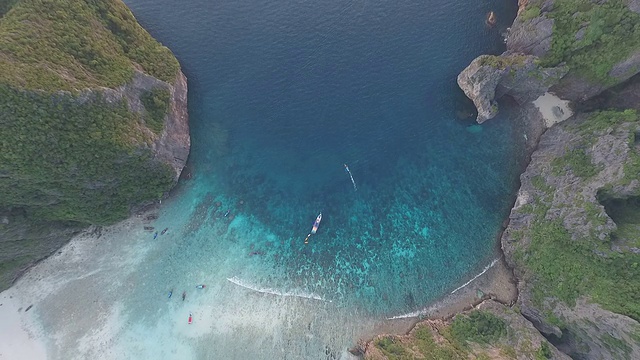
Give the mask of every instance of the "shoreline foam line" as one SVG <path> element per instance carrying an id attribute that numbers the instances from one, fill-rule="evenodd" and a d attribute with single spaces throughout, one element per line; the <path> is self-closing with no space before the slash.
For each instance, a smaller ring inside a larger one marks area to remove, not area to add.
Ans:
<path id="1" fill-rule="evenodd" d="M 452 291 L 450 294 L 452 294 L 465 287 L 482 275 L 485 273 L 492 267 L 496 264 L 499 259 L 500 258 L 496 258 L 488 265 L 484 268 L 482 272 L 478 274 L 470 280 L 461 286 Z"/>
<path id="2" fill-rule="evenodd" d="M 416 317 L 424 316 L 429 314 L 429 313 L 439 309 L 443 305 L 440 303 L 436 303 L 436 304 L 421 310 L 416 311 L 409 313 L 394 316 L 385 318 L 388 320 L 402 319 Z M 496 258 L 479 273 L 470 280 L 461 286 L 452 291 L 450 294 L 452 294 L 465 287 L 485 273 L 497 263 L 500 258 Z"/>
<path id="3" fill-rule="evenodd" d="M 227 278 L 228 281 L 234 284 L 247 289 L 261 293 L 287 297 L 296 297 L 317 300 L 325 302 L 328 301 L 316 294 L 312 293 L 307 294 L 296 291 L 290 292 L 282 292 L 274 289 L 268 288 L 259 288 L 255 286 L 248 284 L 242 280 L 236 277 Z"/>
<path id="4" fill-rule="evenodd" d="M 387 319 L 385 320 L 392 320 L 409 318 L 418 317 L 429 314 L 429 313 L 439 309 L 440 305 L 436 304 L 418 311 L 413 312 L 395 316 L 385 318 Z"/>

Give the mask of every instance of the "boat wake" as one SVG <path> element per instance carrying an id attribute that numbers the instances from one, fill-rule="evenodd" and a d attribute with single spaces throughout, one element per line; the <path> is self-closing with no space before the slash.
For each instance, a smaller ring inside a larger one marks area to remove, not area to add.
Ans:
<path id="1" fill-rule="evenodd" d="M 499 259 L 498 257 L 497 259 L 495 259 L 488 265 L 483 269 L 483 271 L 478 274 L 470 280 L 461 286 L 452 291 L 451 294 L 452 294 L 465 287 L 482 275 L 485 273 L 492 267 L 496 264 Z"/>
<path id="2" fill-rule="evenodd" d="M 296 290 L 288 292 L 283 292 L 275 289 L 267 288 L 260 288 L 254 285 L 246 283 L 245 281 L 236 277 L 227 278 L 228 281 L 234 284 L 247 289 L 261 293 L 274 295 L 278 296 L 289 297 L 294 297 L 310 299 L 317 300 L 325 302 L 331 302 L 330 300 L 328 301 L 316 294 L 312 293 L 308 293 Z"/>

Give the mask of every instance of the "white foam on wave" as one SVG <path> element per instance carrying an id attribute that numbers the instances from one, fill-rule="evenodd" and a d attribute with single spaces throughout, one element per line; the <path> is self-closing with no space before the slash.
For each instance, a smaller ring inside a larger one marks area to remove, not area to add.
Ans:
<path id="1" fill-rule="evenodd" d="M 441 306 L 434 305 L 417 311 L 385 318 L 388 320 L 400 319 L 418 317 L 427 315 L 432 312 L 438 309 Z M 450 294 L 453 294 L 459 290 L 465 287 L 485 273 L 491 268 L 498 262 L 499 258 L 496 258 L 489 264 L 484 268 L 482 272 L 481 272 L 475 276 L 470 280 L 461 286 L 453 290 Z"/>
<path id="2" fill-rule="evenodd" d="M 498 257 L 497 259 L 495 259 L 488 265 L 484 268 L 482 272 L 481 272 L 475 276 L 470 280 L 461 286 L 452 291 L 451 294 L 452 294 L 465 287 L 482 275 L 485 273 L 496 264 L 499 259 Z"/>
<path id="3" fill-rule="evenodd" d="M 426 315 L 438 309 L 440 306 L 436 305 L 432 305 L 432 306 L 416 311 L 408 313 L 390 317 L 385 318 L 388 320 L 402 319 L 418 317 Z"/>
<path id="4" fill-rule="evenodd" d="M 317 300 L 326 302 L 327 300 L 316 294 L 312 293 L 308 293 L 301 291 L 296 290 L 287 292 L 283 292 L 275 289 L 267 288 L 261 288 L 254 285 L 248 283 L 243 280 L 236 277 L 227 278 L 228 281 L 234 284 L 247 289 L 258 292 L 268 294 L 287 297 L 296 297 Z"/>

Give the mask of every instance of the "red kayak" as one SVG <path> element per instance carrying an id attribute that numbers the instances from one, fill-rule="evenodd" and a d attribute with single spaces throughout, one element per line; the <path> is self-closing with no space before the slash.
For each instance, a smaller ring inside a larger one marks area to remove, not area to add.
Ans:
<path id="1" fill-rule="evenodd" d="M 192 313 L 190 313 L 188 319 L 188 324 L 192 324 Z"/>

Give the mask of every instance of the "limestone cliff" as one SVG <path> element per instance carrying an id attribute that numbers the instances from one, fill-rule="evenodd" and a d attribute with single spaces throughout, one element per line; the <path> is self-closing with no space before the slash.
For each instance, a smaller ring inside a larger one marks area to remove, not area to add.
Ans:
<path id="1" fill-rule="evenodd" d="M 609 111 L 590 114 L 580 114 L 576 119 L 554 126 L 543 135 L 528 167 L 521 177 L 521 186 L 516 203 L 511 212 L 509 224 L 501 239 L 506 261 L 514 268 L 519 281 L 519 294 L 518 305 L 521 311 L 542 333 L 555 339 L 559 348 L 574 357 L 589 359 L 610 358 L 640 358 L 640 342 L 638 337 L 640 314 L 638 291 L 640 287 L 640 222 L 636 216 L 640 211 L 640 185 L 638 178 L 640 171 L 640 147 L 636 137 L 640 132 L 640 123 L 634 111 L 617 112 Z"/>
<path id="2" fill-rule="evenodd" d="M 0 9 L 0 171 L 0 244 L 0 289 L 6 287 L 21 271 L 56 249 L 76 231 L 89 225 L 109 224 L 125 218 L 136 208 L 157 201 L 175 185 L 188 157 L 190 142 L 187 109 L 187 83 L 173 54 L 149 35 L 136 21 L 129 9 L 119 0 L 14 0 L 3 3 Z"/>
<path id="3" fill-rule="evenodd" d="M 522 55 L 512 54 L 499 56 L 483 55 L 473 60 L 471 64 L 459 74 L 457 80 L 460 87 L 464 92 L 474 103 L 478 111 L 477 122 L 481 123 L 496 116 L 498 111 L 498 105 L 496 99 L 504 95 L 509 95 L 521 104 L 529 103 L 545 93 L 551 85 L 567 73 L 567 67 L 541 68 L 536 57 L 529 55 Z"/>
<path id="4" fill-rule="evenodd" d="M 608 88 L 625 81 L 640 71 L 640 15 L 637 10 L 637 1 L 614 0 L 603 2 L 594 2 L 586 0 L 521 0 L 519 12 L 506 38 L 507 52 L 488 62 L 486 55 L 476 60 L 458 76 L 458 83 L 478 109 L 478 123 L 494 117 L 497 112 L 496 99 L 504 95 L 510 95 L 523 106 L 535 94 L 541 95 L 548 90 L 563 99 L 579 102 L 592 98 Z M 523 67 L 523 55 L 527 65 Z"/>

